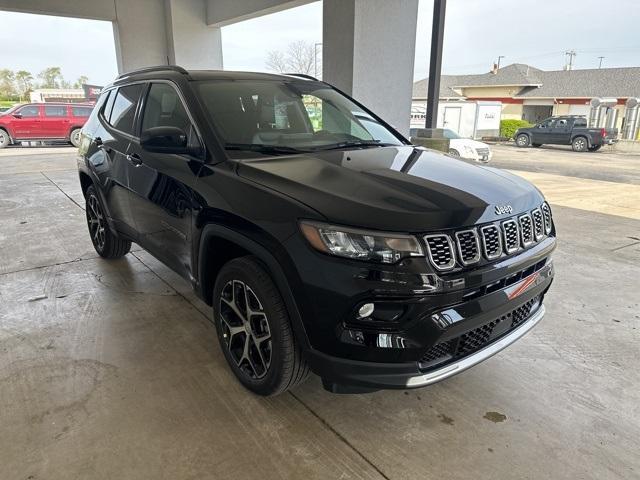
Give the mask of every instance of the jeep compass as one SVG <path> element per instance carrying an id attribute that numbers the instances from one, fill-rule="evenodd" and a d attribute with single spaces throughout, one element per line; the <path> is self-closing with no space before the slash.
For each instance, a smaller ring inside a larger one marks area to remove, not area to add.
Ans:
<path id="1" fill-rule="evenodd" d="M 187 71 L 173 65 L 126 73 L 105 89 L 81 133 L 78 164 L 90 237 L 98 254 L 108 259 L 125 256 L 134 241 L 190 282 L 200 298 L 210 305 L 220 347 L 233 373 L 244 386 L 260 395 L 275 395 L 303 381 L 310 371 L 320 376 L 326 389 L 338 393 L 422 387 L 450 377 L 490 357 L 531 330 L 544 316 L 543 300 L 554 275 L 551 255 L 556 243 L 552 212 L 539 191 L 530 183 L 505 171 L 467 163 L 437 152 L 414 146 L 373 112 L 329 84 L 305 76 L 211 71 Z"/>

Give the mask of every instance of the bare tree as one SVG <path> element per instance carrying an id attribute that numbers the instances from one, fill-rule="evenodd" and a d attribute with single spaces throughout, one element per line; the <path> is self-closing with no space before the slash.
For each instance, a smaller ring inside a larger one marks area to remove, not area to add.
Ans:
<path id="1" fill-rule="evenodd" d="M 316 59 L 314 48 L 314 44 L 300 40 L 289 44 L 285 52 L 276 50 L 269 52 L 266 61 L 266 66 L 271 70 L 281 73 L 289 72 L 290 73 L 298 73 L 310 75 L 315 73 L 316 67 L 315 63 Z"/>
<path id="2" fill-rule="evenodd" d="M 20 96 L 20 100 L 32 89 L 33 75 L 29 72 L 24 70 L 20 70 L 15 73 L 15 79 L 17 84 L 19 96 Z"/>

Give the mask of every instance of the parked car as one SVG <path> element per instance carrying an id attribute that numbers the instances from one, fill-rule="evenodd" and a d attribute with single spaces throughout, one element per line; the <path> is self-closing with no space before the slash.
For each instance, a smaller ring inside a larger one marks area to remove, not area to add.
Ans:
<path id="1" fill-rule="evenodd" d="M 539 322 L 545 313 L 543 300 L 555 274 L 551 256 L 556 244 L 552 212 L 538 188 L 509 172 L 460 161 L 443 154 L 415 146 L 368 109 L 324 82 L 293 76 L 235 72 L 192 71 L 166 65 L 125 74 L 106 87 L 83 130 L 78 163 L 90 237 L 99 256 L 109 259 L 125 256 L 134 241 L 186 279 L 211 308 L 220 347 L 233 373 L 245 387 L 263 396 L 280 393 L 304 380 L 310 370 L 316 373 L 331 392 L 361 392 L 384 388 L 415 388 L 437 382 L 477 364 L 519 339 Z"/>
<path id="2" fill-rule="evenodd" d="M 449 154 L 453 156 L 482 163 L 486 163 L 490 161 L 492 157 L 492 152 L 488 144 L 469 138 L 465 138 L 460 136 L 454 131 L 450 129 L 443 129 L 443 137 L 450 139 Z"/>
<path id="3" fill-rule="evenodd" d="M 617 140 L 618 130 L 609 128 L 588 128 L 586 118 L 582 116 L 568 115 L 551 117 L 546 119 L 532 127 L 521 128 L 516 131 L 515 138 L 517 147 L 526 147 L 530 146 L 539 147 L 544 144 L 571 145 L 573 150 L 577 152 L 589 151 L 593 152 L 598 151 L 604 144 L 614 144 Z"/>
<path id="4" fill-rule="evenodd" d="M 91 104 L 37 103 L 30 104 L 19 104 L 0 114 L 0 148 L 4 148 L 12 144 L 24 141 L 68 141 L 78 148 L 80 139 L 80 130 L 90 115 L 93 108 Z"/>

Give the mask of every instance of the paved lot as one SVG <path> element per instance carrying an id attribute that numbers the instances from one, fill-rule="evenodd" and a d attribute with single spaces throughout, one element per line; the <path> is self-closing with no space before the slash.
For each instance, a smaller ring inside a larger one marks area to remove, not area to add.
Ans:
<path id="1" fill-rule="evenodd" d="M 217 344 L 207 307 L 193 297 L 185 283 L 140 249 L 118 261 L 97 260 L 87 234 L 72 150 L 0 152 L 0 427 L 0 479 L 27 479 L 319 479 L 631 479 L 640 477 L 640 310 L 638 288 L 640 257 L 640 189 L 637 185 L 638 158 L 601 154 L 625 174 L 604 179 L 588 177 L 582 156 L 548 150 L 524 151 L 498 146 L 495 163 L 534 179 L 551 200 L 560 236 L 556 261 L 557 279 L 547 300 L 548 316 L 532 333 L 505 351 L 473 369 L 430 388 L 408 392 L 389 391 L 357 396 L 339 396 L 325 393 L 316 377 L 289 394 L 264 400 L 246 392 L 230 375 Z M 624 190 L 625 202 L 611 202 L 606 213 L 593 201 L 582 202 L 596 185 L 603 187 L 596 195 L 614 198 Z M 549 166 L 532 174 L 530 164 Z"/>

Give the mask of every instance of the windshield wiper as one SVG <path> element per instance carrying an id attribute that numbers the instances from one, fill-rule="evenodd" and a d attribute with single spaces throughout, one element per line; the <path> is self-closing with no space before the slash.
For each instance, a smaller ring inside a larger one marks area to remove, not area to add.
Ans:
<path id="1" fill-rule="evenodd" d="M 317 148 L 320 150 L 330 150 L 346 148 L 353 147 L 379 147 L 394 146 L 394 144 L 384 143 L 379 140 L 357 140 L 352 141 L 348 141 L 340 142 L 324 147 Z"/>
<path id="2" fill-rule="evenodd" d="M 269 154 L 285 154 L 304 153 L 309 151 L 298 149 L 293 147 L 263 144 L 254 144 L 232 143 L 227 143 L 225 146 L 226 151 L 227 150 L 250 151 Z"/>

